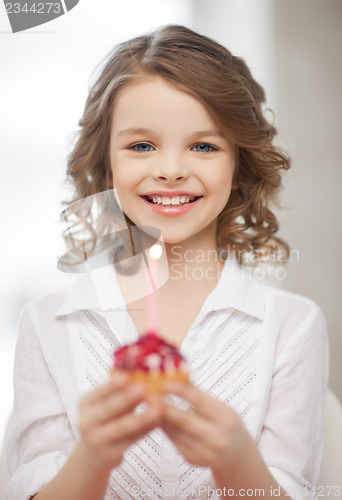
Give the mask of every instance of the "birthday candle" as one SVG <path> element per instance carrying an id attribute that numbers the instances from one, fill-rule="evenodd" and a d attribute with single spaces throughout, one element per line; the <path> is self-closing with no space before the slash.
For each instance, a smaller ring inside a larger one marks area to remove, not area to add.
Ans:
<path id="1" fill-rule="evenodd" d="M 150 259 L 148 263 L 147 269 L 149 277 L 150 282 L 152 286 L 152 293 L 148 294 L 147 313 L 147 331 L 149 334 L 156 335 L 157 333 L 157 297 L 156 288 L 158 269 L 158 261 L 161 256 L 162 252 L 162 248 L 160 244 L 155 244 L 150 248 L 149 253 Z"/>

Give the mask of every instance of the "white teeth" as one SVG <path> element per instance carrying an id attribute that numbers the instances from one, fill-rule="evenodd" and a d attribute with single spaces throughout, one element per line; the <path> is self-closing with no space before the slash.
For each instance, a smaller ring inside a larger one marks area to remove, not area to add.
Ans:
<path id="1" fill-rule="evenodd" d="M 170 205 L 171 203 L 171 199 L 168 197 L 164 197 L 166 196 L 162 197 L 162 201 L 161 199 L 163 205 Z"/>
<path id="2" fill-rule="evenodd" d="M 180 196 L 175 196 L 171 198 L 166 196 L 152 195 L 150 197 L 149 195 L 149 200 L 153 202 L 153 204 L 161 204 L 165 206 L 172 205 L 176 205 L 176 206 L 181 204 L 188 203 L 191 201 L 195 201 L 196 200 L 196 196 L 191 197 L 189 196 L 184 195 Z"/>

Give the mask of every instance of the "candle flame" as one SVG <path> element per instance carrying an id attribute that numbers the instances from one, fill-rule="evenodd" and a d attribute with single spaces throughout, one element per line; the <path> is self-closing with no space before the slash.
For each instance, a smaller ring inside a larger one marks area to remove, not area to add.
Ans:
<path id="1" fill-rule="evenodd" d="M 156 242 L 149 250 L 149 255 L 151 259 L 157 260 L 161 257 L 163 250 L 161 245 L 157 243 Z"/>

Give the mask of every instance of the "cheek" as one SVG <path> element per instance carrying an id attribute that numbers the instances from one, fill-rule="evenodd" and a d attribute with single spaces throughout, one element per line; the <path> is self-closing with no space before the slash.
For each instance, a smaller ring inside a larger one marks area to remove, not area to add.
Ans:
<path id="1" fill-rule="evenodd" d="M 111 171 L 112 169 L 114 187 L 115 187 L 119 190 L 124 190 L 126 195 L 128 195 L 129 191 L 133 194 L 135 189 L 138 185 L 144 178 L 143 171 L 141 165 L 137 165 L 137 162 L 131 160 L 131 158 L 127 158 L 124 154 L 117 153 L 119 154 L 111 156 Z"/>
<path id="2" fill-rule="evenodd" d="M 128 174 L 127 169 L 122 168 L 120 165 L 116 164 L 112 166 L 113 182 L 114 186 L 122 196 L 127 196 L 132 189 L 133 185 L 134 177 Z"/>
<path id="3" fill-rule="evenodd" d="M 137 187 L 138 183 L 136 177 L 132 175 L 130 169 L 121 168 L 118 164 L 112 169 L 113 177 L 113 187 L 115 188 L 117 200 L 122 210 L 129 218 L 134 219 L 134 212 L 136 208 L 136 204 L 134 202 L 136 197 Z"/>
<path id="4" fill-rule="evenodd" d="M 227 201 L 231 192 L 233 175 L 230 169 L 224 166 L 214 175 L 208 175 L 207 180 L 207 186 L 211 193 L 216 195 L 218 199 L 217 201 L 224 199 Z"/>

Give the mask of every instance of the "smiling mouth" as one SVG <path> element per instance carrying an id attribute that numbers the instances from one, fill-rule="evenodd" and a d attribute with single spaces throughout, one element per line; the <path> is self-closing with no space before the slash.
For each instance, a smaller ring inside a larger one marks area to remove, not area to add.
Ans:
<path id="1" fill-rule="evenodd" d="M 199 199 L 203 196 L 188 196 L 184 195 L 171 197 L 155 195 L 143 195 L 141 197 L 150 203 L 154 205 L 167 206 L 180 206 L 193 203 Z"/>

